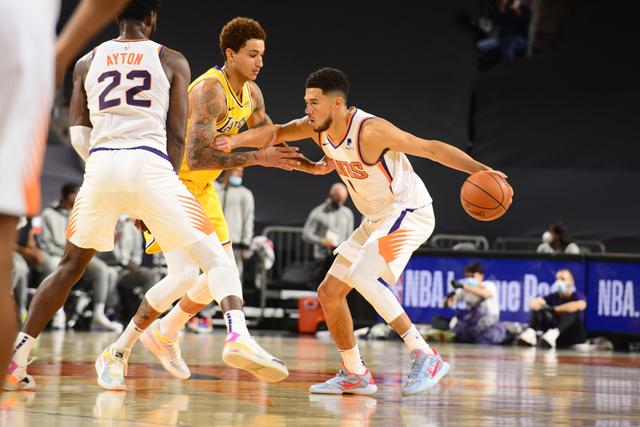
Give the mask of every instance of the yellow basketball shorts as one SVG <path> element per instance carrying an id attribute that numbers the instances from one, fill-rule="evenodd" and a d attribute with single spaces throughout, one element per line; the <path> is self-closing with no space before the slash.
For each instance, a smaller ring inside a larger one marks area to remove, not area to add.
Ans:
<path id="1" fill-rule="evenodd" d="M 223 247 L 231 244 L 229 233 L 228 225 L 223 213 L 222 207 L 212 184 L 207 185 L 204 189 L 200 189 L 194 185 L 189 181 L 183 181 L 189 191 L 193 194 L 203 207 L 205 213 L 213 225 L 215 232 Z M 145 241 L 145 251 L 149 254 L 154 254 L 162 251 L 161 247 L 151 233 L 145 231 L 144 235 Z"/>

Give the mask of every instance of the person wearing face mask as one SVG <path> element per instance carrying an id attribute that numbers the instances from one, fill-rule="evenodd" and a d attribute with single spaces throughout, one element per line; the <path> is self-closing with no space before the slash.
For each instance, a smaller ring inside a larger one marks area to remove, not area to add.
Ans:
<path id="1" fill-rule="evenodd" d="M 249 258 L 251 254 L 249 249 L 254 232 L 254 220 L 255 208 L 254 197 L 251 191 L 246 187 L 242 185 L 243 181 L 243 167 L 238 167 L 225 171 L 222 183 L 216 182 L 216 191 L 220 200 L 224 215 L 227 221 L 231 241 L 234 255 L 238 268 L 240 277 L 242 280 L 243 272 L 243 262 Z"/>
<path id="2" fill-rule="evenodd" d="M 464 269 L 464 279 L 450 281 L 454 291 L 450 293 L 445 302 L 448 307 L 454 307 L 460 298 L 464 302 L 468 310 L 460 316 L 456 316 L 457 320 L 453 327 L 456 342 L 487 344 L 500 344 L 505 340 L 506 330 L 499 322 L 500 312 L 499 303 L 497 297 L 498 292 L 495 283 L 484 279 L 484 267 L 479 263 L 475 262 L 467 265 Z"/>
<path id="3" fill-rule="evenodd" d="M 582 314 L 586 309 L 587 304 L 585 295 L 576 290 L 574 277 L 569 269 L 561 269 L 556 274 L 556 280 L 551 287 L 551 293 L 544 297 L 537 297 L 530 301 L 531 317 L 529 327 L 517 339 L 519 344 L 534 346 L 538 345 L 547 348 L 564 347 L 576 344 L 583 343 L 586 339 L 586 332 L 584 328 Z"/>
<path id="4" fill-rule="evenodd" d="M 323 261 L 332 254 L 334 249 L 341 243 L 347 239 L 354 230 L 354 217 L 351 209 L 343 205 L 348 197 L 348 192 L 346 186 L 341 183 L 334 183 L 331 188 L 328 197 L 323 203 L 312 210 L 306 220 L 303 231 L 303 240 L 314 245 L 314 258 L 319 261 Z"/>
<path id="5" fill-rule="evenodd" d="M 554 224 L 550 224 L 547 230 L 542 234 L 542 243 L 538 246 L 537 251 L 539 253 L 556 253 L 575 254 L 579 254 L 580 250 L 577 244 L 571 241 L 567 228 L 562 222 Z"/>

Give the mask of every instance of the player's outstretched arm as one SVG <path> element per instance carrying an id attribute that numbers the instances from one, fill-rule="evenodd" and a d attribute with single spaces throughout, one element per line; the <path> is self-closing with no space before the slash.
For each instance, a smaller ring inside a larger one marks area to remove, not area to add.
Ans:
<path id="1" fill-rule="evenodd" d="M 387 150 L 403 152 L 407 154 L 427 158 L 451 168 L 471 174 L 485 170 L 492 170 L 491 168 L 475 160 L 467 154 L 455 147 L 440 141 L 422 139 L 399 129 L 389 122 L 379 117 L 366 122 L 361 131 L 361 143 L 366 156 L 374 153 L 379 157 L 374 159 L 364 159 L 373 163 Z M 495 172 L 506 178 L 504 173 Z"/>
<path id="2" fill-rule="evenodd" d="M 90 65 L 93 57 L 93 53 L 89 53 L 79 60 L 74 67 L 73 78 L 73 84 L 69 112 L 70 137 L 73 148 L 84 161 L 88 160 L 90 145 L 90 136 L 92 128 L 87 102 L 87 98 L 85 90 L 84 83 Z"/>
<path id="3" fill-rule="evenodd" d="M 325 156 L 319 162 L 314 162 L 305 157 L 305 158 L 300 159 L 300 164 L 292 169 L 294 170 L 315 175 L 325 175 L 331 172 L 335 169 L 335 164 L 332 160 Z"/>
<path id="4" fill-rule="evenodd" d="M 162 53 L 161 62 L 170 83 L 170 98 L 166 124 L 167 146 L 167 154 L 176 172 L 178 172 L 184 155 L 186 126 L 189 107 L 188 100 L 188 86 L 191 78 L 190 67 L 185 57 L 179 52 L 166 48 L 164 48 Z"/>
<path id="5" fill-rule="evenodd" d="M 266 107 L 263 95 L 258 85 L 254 82 L 250 82 L 251 97 L 254 104 L 253 110 L 248 120 L 247 121 L 247 125 L 252 129 L 274 124 L 271 119 L 266 112 Z"/>
<path id="6" fill-rule="evenodd" d="M 298 164 L 298 159 L 303 156 L 298 152 L 297 147 L 270 147 L 264 150 L 232 153 L 226 152 L 216 147 L 214 141 L 217 134 L 215 125 L 218 119 L 226 110 L 226 99 L 222 86 L 214 79 L 204 79 L 189 92 L 189 126 L 187 138 L 187 164 L 191 170 L 225 169 L 258 165 L 281 168 L 289 170 Z M 267 129 L 257 128 L 254 132 L 274 132 Z"/>
<path id="7" fill-rule="evenodd" d="M 56 83 L 60 82 L 68 65 L 87 42 L 92 37 L 108 23 L 113 20 L 118 13 L 122 10 L 129 0 L 82 0 L 65 26 L 59 36 L 56 43 Z"/>

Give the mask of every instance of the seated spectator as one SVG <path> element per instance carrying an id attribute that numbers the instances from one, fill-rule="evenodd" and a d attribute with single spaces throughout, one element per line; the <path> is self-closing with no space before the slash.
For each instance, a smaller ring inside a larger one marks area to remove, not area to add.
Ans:
<path id="1" fill-rule="evenodd" d="M 69 183 L 62 186 L 62 198 L 43 210 L 41 215 L 42 221 L 41 232 L 39 238 L 40 248 L 54 261 L 54 267 L 58 264 L 64 253 L 66 242 L 66 229 L 70 214 L 80 187 L 76 184 Z M 92 284 L 94 308 L 91 328 L 97 330 L 104 330 L 122 332 L 122 325 L 110 321 L 105 314 L 105 308 L 109 290 L 109 268 L 106 263 L 97 257 L 93 257 L 87 267 L 85 275 Z M 63 310 L 54 320 L 54 326 L 59 327 L 62 322 L 58 320 L 65 314 Z"/>
<path id="2" fill-rule="evenodd" d="M 531 317 L 529 327 L 518 338 L 518 343 L 531 346 L 539 345 L 547 348 L 564 347 L 585 342 L 586 338 L 586 333 L 583 323 L 583 313 L 586 309 L 587 304 L 585 295 L 575 289 L 575 282 L 572 272 L 566 269 L 561 269 L 556 274 L 556 279 L 551 288 L 551 293 L 543 298 L 538 297 L 530 301 Z"/>
<path id="3" fill-rule="evenodd" d="M 477 48 L 482 54 L 487 55 L 495 51 L 499 51 L 502 59 L 512 60 L 526 51 L 531 11 L 527 0 L 499 0 L 496 6 L 491 12 L 489 18 L 491 25 L 484 28 L 493 30 L 493 34 L 477 42 Z"/>
<path id="4" fill-rule="evenodd" d="M 143 253 L 143 238 L 141 232 L 137 229 L 133 220 L 124 215 L 119 220 L 116 226 L 114 242 L 114 248 L 111 252 L 99 253 L 98 257 L 109 265 L 113 278 L 109 281 L 111 288 L 107 303 L 108 307 L 119 307 L 118 317 L 122 322 L 127 323 L 135 313 L 143 298 L 145 293 L 156 283 L 158 276 L 151 268 L 141 266 Z M 114 288 L 118 292 L 111 292 Z"/>
<path id="5" fill-rule="evenodd" d="M 556 253 L 575 254 L 579 254 L 580 250 L 577 244 L 572 242 L 571 241 L 567 228 L 562 222 L 549 225 L 548 229 L 542 234 L 542 243 L 538 246 L 537 251 L 539 253 Z"/>
<path id="6" fill-rule="evenodd" d="M 464 279 L 451 281 L 454 291 L 447 298 L 445 304 L 449 307 L 455 307 L 459 298 L 463 300 L 468 310 L 461 315 L 457 316 L 453 327 L 456 342 L 488 344 L 501 344 L 506 336 L 506 331 L 499 322 L 500 312 L 497 287 L 493 282 L 484 280 L 484 267 L 479 263 L 475 262 L 467 265 L 464 269 Z"/>
<path id="7" fill-rule="evenodd" d="M 15 251 L 13 257 L 12 282 L 12 290 L 16 303 L 18 314 L 21 322 L 26 319 L 27 311 L 28 288 L 29 276 L 29 268 L 27 263 L 23 257 Z"/>
<path id="8" fill-rule="evenodd" d="M 244 261 L 248 260 L 251 254 L 249 249 L 254 231 L 254 219 L 255 209 L 254 198 L 251 190 L 242 185 L 243 172 L 243 168 L 240 167 L 232 169 L 226 170 L 224 174 L 222 183 L 216 181 L 215 186 L 216 192 L 220 201 L 229 229 L 229 236 L 232 243 L 234 255 L 240 276 L 242 281 Z"/>
<path id="9" fill-rule="evenodd" d="M 348 197 L 347 187 L 341 183 L 334 183 L 331 188 L 327 199 L 321 204 L 312 210 L 305 222 L 302 236 L 303 240 L 314 245 L 313 256 L 317 263 L 315 276 L 317 284 L 321 282 L 333 261 L 333 251 L 339 244 L 348 239 L 354 229 L 354 216 L 350 208 L 344 205 Z"/>

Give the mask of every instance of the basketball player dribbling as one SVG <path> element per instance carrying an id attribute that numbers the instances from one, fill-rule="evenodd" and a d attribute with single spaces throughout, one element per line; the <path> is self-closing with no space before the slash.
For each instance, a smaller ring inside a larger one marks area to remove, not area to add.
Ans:
<path id="1" fill-rule="evenodd" d="M 273 123 L 266 112 L 263 96 L 255 81 L 263 65 L 266 33 L 257 21 L 242 17 L 236 17 L 224 25 L 220 35 L 220 50 L 225 60 L 224 66 L 211 68 L 189 85 L 189 112 L 185 155 L 179 171 L 179 178 L 202 205 L 234 267 L 235 263 L 227 224 L 213 184 L 223 169 L 258 165 L 290 169 L 304 160 L 296 147 L 269 147 L 262 150 L 227 153 L 212 147 L 211 143 L 218 134 L 242 139 L 247 132 L 238 132 L 246 124 L 252 129 Z M 181 354 L 179 343 L 179 333 L 187 321 L 215 299 L 219 303 L 228 331 L 229 348 L 237 344 L 242 345 L 249 335 L 244 318 L 241 286 L 239 281 L 217 284 L 218 288 L 212 294 L 205 275 L 199 276 L 199 268 L 182 248 L 164 251 L 169 274 L 148 291 L 140 307 L 124 332 L 113 345 L 130 353 L 138 337 L 149 351 L 156 355 L 170 374 L 181 379 L 188 379 L 191 373 Z M 286 378 L 287 373 L 281 362 L 254 346 L 257 351 L 255 357 L 261 360 L 252 371 L 261 381 L 276 382 Z M 162 248 L 150 233 L 145 232 L 147 254 L 160 252 Z M 266 141 L 273 137 L 273 131 L 251 130 L 252 140 Z M 234 366 L 233 353 L 225 352 L 223 358 L 227 364 Z M 155 320 L 181 297 L 179 301 L 163 319 Z M 236 278 L 240 274 L 234 270 Z"/>
<path id="2" fill-rule="evenodd" d="M 402 390 L 403 395 L 414 395 L 435 386 L 449 371 L 449 365 L 437 351 L 429 347 L 388 287 L 396 283 L 414 251 L 430 237 L 435 224 L 432 200 L 422 180 L 414 172 L 406 154 L 427 158 L 454 169 L 469 173 L 490 169 L 455 147 L 438 141 L 422 139 L 399 129 L 389 122 L 353 107 L 347 109 L 347 98 L 350 85 L 347 77 L 341 70 L 325 67 L 311 74 L 307 79 L 305 96 L 306 116 L 277 128 L 276 143 L 312 138 L 332 163 L 347 187 L 355 206 L 366 217 L 352 235 L 335 250 L 337 257 L 318 289 L 318 295 L 330 333 L 342 356 L 343 367 L 336 377 L 310 387 L 310 393 L 339 394 L 373 394 L 377 389 L 373 377 L 363 363 L 353 332 L 353 324 L 346 299 L 347 295 L 353 288 L 362 294 L 384 320 L 401 336 L 409 350 L 411 362 L 408 380 Z M 235 147 L 231 142 L 220 139 L 215 146 Z M 317 168 L 324 172 L 325 166 L 321 164 Z M 505 178 L 503 173 L 495 172 Z"/>
<path id="3" fill-rule="evenodd" d="M 159 0 L 133 0 L 120 15 L 118 21 L 120 36 L 97 47 L 78 61 L 74 71 L 74 84 L 70 112 L 70 125 L 89 127 L 89 132 L 81 132 L 73 137 L 88 139 L 91 150 L 86 165 L 84 181 L 69 219 L 65 253 L 57 270 L 43 281 L 35 295 L 22 332 L 17 337 L 12 360 L 5 385 L 13 389 L 32 389 L 36 382 L 25 372 L 31 346 L 53 315 L 63 304 L 70 290 L 80 277 L 96 251 L 109 251 L 113 249 L 115 224 L 122 213 L 142 219 L 164 249 L 182 248 L 207 275 L 209 285 L 239 281 L 232 265 L 200 204 L 175 175 L 183 156 L 188 107 L 187 90 L 190 79 L 189 64 L 183 56 L 148 39 L 156 27 Z M 127 351 L 111 347 L 104 351 L 96 363 L 99 383 L 105 388 L 125 390 L 124 375 L 127 369 Z M 222 351 L 232 353 L 234 359 L 256 364 L 253 354 L 263 350 L 249 338 L 240 345 Z"/>
<path id="4" fill-rule="evenodd" d="M 34 0 L 6 1 L 0 3 L 0 48 L 4 54 L 0 64 L 0 183 L 0 260 L 0 356 L 0 371 L 5 371 L 10 359 L 11 344 L 15 335 L 15 312 L 10 290 L 10 278 L 18 217 L 38 215 L 40 210 L 40 175 L 46 141 L 51 103 L 53 99 L 54 77 L 59 81 L 67 65 L 87 40 L 103 27 L 119 9 L 123 7 L 126 0 L 83 0 L 77 8 L 73 18 L 66 24 L 55 46 L 55 30 L 59 9 L 59 2 L 54 0 L 44 2 Z"/>

